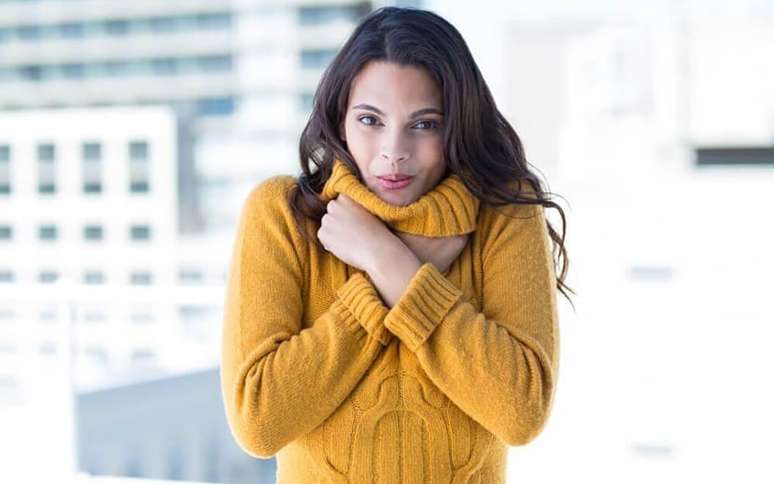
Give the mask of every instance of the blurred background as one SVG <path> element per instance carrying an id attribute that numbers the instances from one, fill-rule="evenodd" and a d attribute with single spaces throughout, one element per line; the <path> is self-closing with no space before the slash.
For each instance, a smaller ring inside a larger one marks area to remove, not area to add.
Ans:
<path id="1" fill-rule="evenodd" d="M 522 138 L 527 155 L 567 213 L 568 284 L 578 292 L 575 310 L 560 296 L 560 369 L 556 403 L 545 431 L 528 446 L 509 448 L 508 482 L 774 482 L 770 459 L 774 429 L 772 272 L 774 188 L 774 1 L 663 0 L 425 1 L 0 0 L 0 482 L 143 482 L 274 483 L 275 460 L 250 458 L 234 443 L 225 420 L 218 379 L 224 284 L 239 210 L 249 190 L 268 175 L 300 173 L 297 145 L 322 71 L 364 15 L 384 5 L 415 6 L 439 12 L 462 32 L 501 109 Z M 560 231 L 562 221 L 552 209 L 547 215 Z"/>

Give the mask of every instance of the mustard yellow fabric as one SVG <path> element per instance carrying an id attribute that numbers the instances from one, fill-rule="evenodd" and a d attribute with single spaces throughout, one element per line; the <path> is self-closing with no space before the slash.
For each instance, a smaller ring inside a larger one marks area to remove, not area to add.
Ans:
<path id="1" fill-rule="evenodd" d="M 395 230 L 432 236 L 472 233 L 465 248 L 445 274 L 429 262 L 422 265 L 393 309 L 385 306 L 366 274 L 307 242 L 296 231 L 286 195 L 295 180 L 290 175 L 276 175 L 257 184 L 248 195 L 241 211 L 229 269 L 223 324 L 221 383 L 228 424 L 242 450 L 257 458 L 277 457 L 277 483 L 505 483 L 507 447 L 526 444 L 542 432 L 552 409 L 558 374 L 559 340 L 555 277 L 543 207 L 536 205 L 511 205 L 493 208 L 482 205 L 456 175 L 450 175 L 412 204 L 398 207 L 382 201 L 338 159 L 321 197 L 327 201 L 344 192 Z"/>

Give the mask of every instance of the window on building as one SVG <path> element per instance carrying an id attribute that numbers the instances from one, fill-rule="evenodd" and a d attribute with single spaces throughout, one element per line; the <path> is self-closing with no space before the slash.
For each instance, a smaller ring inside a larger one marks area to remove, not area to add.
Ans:
<path id="1" fill-rule="evenodd" d="M 129 141 L 129 173 L 130 193 L 147 193 L 149 190 L 149 147 L 148 141 L 140 140 Z"/>
<path id="2" fill-rule="evenodd" d="M 150 226 L 146 225 L 132 225 L 130 228 L 130 240 L 135 241 L 145 241 L 150 240 L 151 236 L 151 231 Z"/>
<path id="3" fill-rule="evenodd" d="M 129 318 L 129 322 L 137 324 L 143 324 L 152 322 L 154 320 L 153 313 L 146 309 L 133 309 L 130 313 Z"/>
<path id="4" fill-rule="evenodd" d="M 216 116 L 229 115 L 234 112 L 235 102 L 233 97 L 220 97 L 216 98 L 205 98 L 197 101 L 197 113 L 202 116 Z"/>
<path id="5" fill-rule="evenodd" d="M 135 271 L 130 274 L 130 278 L 129 280 L 130 284 L 135 285 L 148 285 L 152 284 L 153 277 L 151 272 L 145 271 Z"/>
<path id="6" fill-rule="evenodd" d="M 82 79 L 85 75 L 85 68 L 84 64 L 80 63 L 68 63 L 61 66 L 61 74 L 63 78 L 68 79 Z"/>
<path id="7" fill-rule="evenodd" d="M 314 94 L 310 92 L 305 92 L 300 94 L 300 103 L 299 107 L 300 111 L 305 112 L 310 112 L 313 108 L 313 100 Z"/>
<path id="8" fill-rule="evenodd" d="M 232 70 L 232 57 L 229 55 L 213 55 L 211 56 L 200 56 L 196 58 L 198 70 L 202 72 L 226 72 Z"/>
<path id="9" fill-rule="evenodd" d="M 38 193 L 43 194 L 51 194 L 56 192 L 56 146 L 51 143 L 39 143 L 37 147 L 38 186 Z"/>
<path id="10" fill-rule="evenodd" d="M 11 321 L 17 319 L 17 315 L 16 310 L 12 307 L 6 307 L 0 306 L 0 323 Z"/>
<path id="11" fill-rule="evenodd" d="M 58 278 L 58 273 L 55 271 L 41 271 L 38 275 L 38 281 L 43 284 L 56 282 Z"/>
<path id="12" fill-rule="evenodd" d="M 44 241 L 53 241 L 58 239 L 58 227 L 54 225 L 50 224 L 46 224 L 39 227 L 39 240 Z"/>
<path id="13" fill-rule="evenodd" d="M 111 77 L 123 77 L 131 74 L 132 72 L 133 64 L 128 61 L 117 61 L 108 61 L 101 64 L 101 69 L 98 69 L 105 75 Z"/>
<path id="14" fill-rule="evenodd" d="M 158 17 L 150 18 L 148 21 L 151 31 L 159 33 L 172 32 L 178 30 L 178 18 L 174 16 L 167 17 Z"/>
<path id="15" fill-rule="evenodd" d="M 57 347 L 56 343 L 52 342 L 44 342 L 39 347 L 39 354 L 46 356 L 53 356 L 57 354 Z"/>
<path id="16" fill-rule="evenodd" d="M 59 33 L 62 38 L 70 39 L 77 38 L 82 38 L 84 35 L 84 25 L 81 23 L 67 22 L 69 23 L 63 23 L 59 25 Z"/>
<path id="17" fill-rule="evenodd" d="M 20 78 L 25 81 L 41 81 L 44 76 L 44 71 L 42 66 L 38 65 L 25 65 L 18 67 L 18 73 Z"/>
<path id="18" fill-rule="evenodd" d="M 0 241 L 7 241 L 13 239 L 13 227 L 9 225 L 0 225 Z"/>
<path id="19" fill-rule="evenodd" d="M 321 69 L 326 67 L 333 59 L 337 53 L 337 49 L 303 49 L 301 52 L 301 67 L 304 69 Z"/>
<path id="20" fill-rule="evenodd" d="M 696 166 L 774 166 L 774 146 L 761 146 L 757 147 L 745 146 L 740 146 L 736 147 L 700 147 L 696 149 Z"/>
<path id="21" fill-rule="evenodd" d="M 122 19 L 112 19 L 104 22 L 104 26 L 105 32 L 109 35 L 116 36 L 120 36 L 125 35 L 129 33 L 129 21 Z"/>
<path id="22" fill-rule="evenodd" d="M 305 6 L 298 9 L 298 17 L 300 25 L 319 25 L 338 21 L 351 22 L 355 22 L 370 10 L 368 3 L 366 2 L 360 4 L 350 5 Z"/>
<path id="23" fill-rule="evenodd" d="M 149 363 L 153 362 L 156 358 L 156 352 L 149 348 L 135 348 L 131 353 L 130 357 L 133 363 Z"/>
<path id="24" fill-rule="evenodd" d="M 35 41 L 40 39 L 42 35 L 41 27 L 37 25 L 21 25 L 16 28 L 17 35 L 20 40 L 25 41 Z"/>
<path id="25" fill-rule="evenodd" d="M 670 266 L 650 265 L 632 265 L 628 271 L 628 277 L 633 280 L 638 281 L 667 281 L 673 279 L 673 270 Z"/>
<path id="26" fill-rule="evenodd" d="M 166 57 L 162 58 L 157 58 L 151 59 L 150 64 L 150 69 L 152 73 L 160 75 L 172 75 L 178 73 L 178 64 L 176 59 L 171 57 Z"/>
<path id="27" fill-rule="evenodd" d="M 196 15 L 196 23 L 200 29 L 225 29 L 231 27 L 232 18 L 230 13 L 226 12 L 212 12 L 210 13 L 201 13 Z"/>
<path id="28" fill-rule="evenodd" d="M 96 270 L 89 270 L 84 272 L 82 280 L 84 284 L 105 284 L 105 276 L 103 272 Z"/>
<path id="29" fill-rule="evenodd" d="M 0 194 L 10 194 L 11 189 L 10 182 L 10 170 L 11 148 L 9 145 L 0 144 Z"/>
<path id="30" fill-rule="evenodd" d="M 102 192 L 102 145 L 98 142 L 84 142 L 82 145 L 82 168 L 83 192 L 87 194 L 97 194 Z"/>
<path id="31" fill-rule="evenodd" d="M 57 307 L 52 305 L 50 306 L 47 305 L 40 309 L 37 316 L 38 321 L 45 322 L 50 322 L 58 320 L 58 314 Z"/>
<path id="32" fill-rule="evenodd" d="M 104 308 L 96 307 L 92 307 L 90 308 L 86 308 L 82 311 L 81 316 L 81 320 L 88 322 L 104 322 L 108 320 L 107 314 Z"/>
<path id="33" fill-rule="evenodd" d="M 108 363 L 108 356 L 107 352 L 104 348 L 95 346 L 88 346 L 83 349 L 83 356 L 92 363 L 98 366 L 103 367 L 107 367 Z"/>
<path id="34" fill-rule="evenodd" d="M 84 240 L 90 241 L 95 240 L 103 240 L 103 227 L 100 225 L 86 225 L 83 230 L 83 234 Z"/>
<path id="35" fill-rule="evenodd" d="M 178 272 L 178 281 L 183 284 L 187 284 L 200 283 L 204 280 L 204 275 L 202 271 L 198 269 L 194 268 L 181 268 Z"/>

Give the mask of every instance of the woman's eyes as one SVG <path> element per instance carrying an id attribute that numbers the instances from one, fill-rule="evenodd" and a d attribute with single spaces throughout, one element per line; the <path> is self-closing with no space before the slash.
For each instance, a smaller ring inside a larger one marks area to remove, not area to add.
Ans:
<path id="1" fill-rule="evenodd" d="M 368 119 L 374 120 L 375 122 L 375 118 L 372 116 L 363 116 L 357 119 L 359 120 L 359 121 L 368 126 L 370 126 L 375 125 L 372 123 L 364 123 L 363 120 Z"/>
<path id="2" fill-rule="evenodd" d="M 428 124 L 432 126 L 431 127 L 426 129 L 437 129 L 437 128 L 439 125 L 439 123 L 435 121 L 421 121 L 418 125 L 424 124 Z"/>
<path id="3" fill-rule="evenodd" d="M 371 116 L 363 116 L 357 119 L 367 126 L 376 126 L 378 125 L 375 117 Z M 424 130 L 431 129 L 436 129 L 439 127 L 439 123 L 430 119 L 429 121 L 421 121 L 414 126 L 427 125 L 431 126 L 424 128 L 419 128 Z M 364 122 L 365 119 L 373 120 L 373 122 Z"/>

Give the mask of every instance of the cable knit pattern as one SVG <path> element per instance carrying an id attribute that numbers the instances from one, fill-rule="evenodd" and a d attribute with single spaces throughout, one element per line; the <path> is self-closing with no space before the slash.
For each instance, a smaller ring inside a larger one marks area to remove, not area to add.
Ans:
<path id="1" fill-rule="evenodd" d="M 429 261 L 420 267 L 393 308 L 387 308 L 367 275 L 304 240 L 296 230 L 286 196 L 296 179 L 281 174 L 258 183 L 244 202 L 235 236 L 224 306 L 221 383 L 228 424 L 235 439 L 244 451 L 257 458 L 277 457 L 279 484 L 314 483 L 505 483 L 507 445 L 524 445 L 541 433 L 551 413 L 558 375 L 559 338 L 554 270 L 543 208 L 535 205 L 483 206 L 455 175 L 446 178 L 411 205 L 396 206 L 384 202 L 338 160 L 321 196 L 326 201 L 344 192 L 394 229 L 431 237 L 470 233 L 469 243 L 444 275 Z"/>

